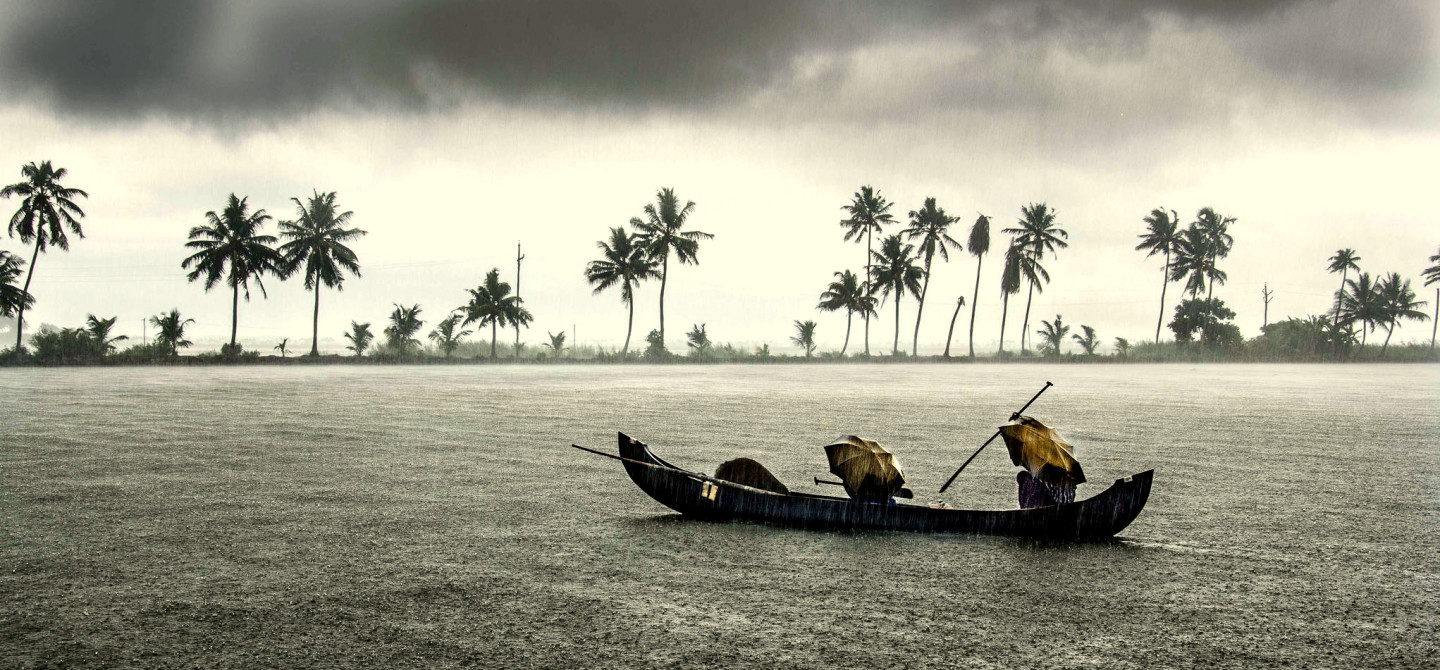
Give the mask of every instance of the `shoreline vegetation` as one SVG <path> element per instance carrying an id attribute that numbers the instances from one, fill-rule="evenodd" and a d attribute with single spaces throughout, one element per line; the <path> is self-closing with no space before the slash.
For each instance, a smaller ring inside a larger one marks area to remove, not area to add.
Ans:
<path id="1" fill-rule="evenodd" d="M 83 239 L 81 199 L 89 193 L 60 184 L 69 172 L 46 161 L 21 166 L 22 181 L 0 188 L 0 197 L 21 199 L 6 232 L 31 248 L 30 259 L 0 249 L 0 317 L 14 319 L 15 345 L 0 352 L 0 366 L 130 364 L 376 363 L 575 362 L 620 363 L 765 363 L 866 361 L 999 362 L 1219 362 L 1438 361 L 1435 326 L 1440 324 L 1440 287 L 1436 287 L 1433 320 L 1408 279 L 1395 272 L 1364 273 L 1356 250 L 1344 247 L 1329 259 L 1328 273 L 1341 275 L 1332 306 L 1322 314 L 1268 320 L 1269 284 L 1262 291 L 1266 307 L 1261 334 L 1247 340 L 1233 321 L 1236 315 L 1214 291 L 1229 277 L 1218 265 L 1233 251 L 1235 218 L 1202 206 L 1187 224 L 1174 209 L 1152 208 L 1134 250 L 1163 259 L 1159 309 L 1153 340 L 1135 342 L 1116 336 L 1109 347 L 1093 325 L 1070 323 L 1031 308 L 1053 279 L 1044 264 L 1070 245 L 1057 210 L 1043 201 L 1022 206 L 1013 227 L 1002 228 L 1000 294 L 987 304 L 992 317 L 998 302 L 1000 334 L 996 353 L 981 357 L 975 353 L 976 314 L 981 298 L 981 266 L 991 250 L 991 218 L 981 212 L 961 242 L 960 218 L 948 215 L 932 196 L 902 222 L 880 190 L 865 184 L 841 207 L 843 240 L 865 245 L 862 267 L 838 270 L 820 295 L 815 311 L 845 315 L 845 340 L 840 350 L 816 354 L 817 321 L 796 318 L 790 341 L 804 356 L 771 352 L 768 342 L 753 350 L 712 342 L 705 323 L 691 324 L 683 356 L 666 348 L 665 297 L 671 266 L 698 265 L 700 245 L 715 234 L 685 228 L 697 205 L 665 187 L 626 226 L 609 227 L 608 236 L 595 243 L 600 255 L 582 268 L 594 296 L 614 288 L 627 312 L 625 344 L 617 350 L 567 344 L 563 329 L 537 348 L 520 340 L 536 318 L 519 294 L 523 254 L 517 243 L 515 284 L 501 280 L 498 266 L 488 271 L 467 302 L 438 317 L 424 344 L 422 306 L 396 303 L 383 330 L 352 320 L 344 337 L 353 356 L 319 353 L 321 289 L 343 290 L 346 279 L 361 277 L 360 257 L 347 245 L 368 233 L 348 226 L 355 213 L 341 209 L 336 192 L 315 190 L 307 199 L 291 198 L 296 219 L 277 221 L 279 237 L 263 232 L 272 216 L 236 193 L 189 231 L 180 265 L 188 281 L 230 294 L 230 340 L 216 353 L 180 354 L 193 345 L 185 331 L 196 322 L 173 308 L 147 319 L 156 329 L 155 340 L 119 349 L 126 335 L 111 335 L 118 318 L 89 315 L 83 327 L 41 326 L 25 347 L 26 310 L 37 302 L 30 288 L 39 255 L 54 247 L 68 252 L 70 234 Z M 250 302 L 253 287 L 266 298 L 265 277 L 280 281 L 300 277 L 314 297 L 309 355 L 291 358 L 288 337 L 258 349 L 279 352 L 278 357 L 246 349 L 239 336 L 240 299 Z M 933 273 L 950 262 L 952 250 L 958 262 L 968 253 L 976 263 L 964 355 L 951 356 L 956 326 L 968 296 L 956 296 L 942 356 L 918 356 L 921 325 Z M 659 324 L 632 350 L 635 304 L 640 286 L 658 279 Z M 1430 344 L 1390 342 L 1395 330 L 1406 321 L 1433 321 Z M 871 353 L 871 320 L 881 325 L 894 307 L 888 354 L 881 334 Z M 1439 252 L 1421 273 L 1424 287 L 1440 283 Z M 1019 325 L 1018 349 L 1006 350 L 1007 323 Z M 1183 285 L 1179 304 L 1166 305 L 1169 284 Z M 913 327 L 901 307 L 907 292 L 915 303 Z M 514 344 L 499 344 L 500 331 L 514 329 Z M 1378 347 L 1367 338 L 1379 329 L 1386 333 Z M 1166 327 L 1174 341 L 1161 340 Z"/>

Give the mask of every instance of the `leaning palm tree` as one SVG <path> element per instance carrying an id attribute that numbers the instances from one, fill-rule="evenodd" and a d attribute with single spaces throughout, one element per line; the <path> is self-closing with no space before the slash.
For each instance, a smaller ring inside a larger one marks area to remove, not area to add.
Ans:
<path id="1" fill-rule="evenodd" d="M 1360 323 L 1362 332 L 1361 343 L 1362 350 L 1365 345 L 1368 332 L 1373 331 L 1376 324 L 1384 320 L 1384 302 L 1370 273 L 1360 272 L 1355 280 L 1347 280 L 1346 291 L 1342 297 L 1342 319 L 1346 324 Z"/>
<path id="2" fill-rule="evenodd" d="M 314 310 L 312 324 L 312 347 L 309 356 L 318 357 L 318 324 L 320 285 L 342 291 L 346 270 L 358 277 L 360 273 L 357 256 L 345 243 L 365 235 L 366 231 L 356 228 L 345 228 L 354 214 L 350 211 L 337 213 L 335 192 L 322 193 L 315 191 L 306 204 L 293 197 L 298 214 L 296 221 L 280 221 L 280 236 L 287 241 L 277 249 L 284 259 L 284 273 L 288 276 L 303 269 L 305 277 L 305 289 L 315 291 Z"/>
<path id="3" fill-rule="evenodd" d="M 1210 242 L 1202 230 L 1193 222 L 1180 232 L 1174 251 L 1174 259 L 1170 266 L 1170 281 L 1185 281 L 1184 292 L 1193 299 L 1206 289 L 1206 278 L 1216 273 L 1212 262 L 1213 258 L 1210 252 Z"/>
<path id="4" fill-rule="evenodd" d="M 976 257 L 977 261 L 976 280 L 971 302 L 972 311 L 970 320 L 969 337 L 969 357 L 974 359 L 974 329 L 981 273 L 981 268 L 984 254 L 988 253 L 990 244 L 989 227 L 990 220 L 984 214 L 979 214 L 970 231 L 966 246 L 970 254 Z"/>
<path id="5" fill-rule="evenodd" d="M 1033 203 L 1022 208 L 1022 217 L 1018 221 L 1018 227 L 1004 229 L 1004 232 L 1014 235 L 1016 243 L 1021 247 L 1029 261 L 1025 275 L 1029 285 L 1025 315 L 1022 325 L 1021 349 L 1023 354 L 1026 347 L 1029 313 L 1039 274 L 1034 271 L 1038 268 L 1048 283 L 1048 273 L 1045 273 L 1041 262 L 1047 252 L 1053 254 L 1057 248 L 1067 248 L 1068 233 L 1055 223 L 1055 211 L 1045 203 Z"/>
<path id="6" fill-rule="evenodd" d="M 275 346 L 272 349 L 279 352 L 282 357 L 282 359 L 287 357 L 288 351 L 288 338 L 284 338 Z"/>
<path id="7" fill-rule="evenodd" d="M 510 295 L 511 289 L 510 283 L 500 281 L 498 268 L 494 268 L 486 274 L 484 282 L 475 289 L 467 289 L 472 298 L 461 309 L 465 311 L 465 317 L 462 325 L 477 323 L 482 327 L 487 324 L 492 327 L 492 344 L 490 357 L 493 361 L 497 357 L 496 348 L 499 327 L 517 323 L 523 318 L 527 324 L 530 320 L 529 312 L 519 305 L 517 297 Z"/>
<path id="8" fill-rule="evenodd" d="M 595 287 L 592 293 L 597 294 L 617 284 L 621 287 L 622 302 L 630 307 L 626 338 L 621 354 L 622 359 L 627 355 L 633 327 L 635 286 L 641 281 L 659 276 L 656 262 L 648 256 L 644 248 L 639 242 L 637 235 L 627 233 L 622 227 L 611 228 L 611 238 L 609 242 L 603 240 L 596 243 L 602 252 L 602 258 L 588 263 L 585 272 L 587 281 Z"/>
<path id="9" fill-rule="evenodd" d="M 1335 307 L 1333 320 L 1339 321 L 1342 298 L 1349 270 L 1353 269 L 1359 272 L 1358 263 L 1361 259 L 1353 248 L 1344 248 L 1337 251 L 1335 255 L 1329 258 L 1330 263 L 1327 269 L 1329 273 L 1342 273 L 1341 283 L 1335 294 Z"/>
<path id="10" fill-rule="evenodd" d="M 1237 220 L 1233 217 L 1225 217 L 1219 214 L 1211 207 L 1203 207 L 1197 214 L 1195 225 L 1207 241 L 1206 247 L 1210 257 L 1207 267 L 1209 285 L 1207 289 L 1207 300 L 1213 297 L 1213 288 L 1216 283 L 1224 284 L 1227 276 L 1216 268 L 1218 259 L 1227 257 L 1233 246 L 1233 238 L 1228 232 L 1228 227 Z"/>
<path id="11" fill-rule="evenodd" d="M 816 346 L 814 339 L 817 325 L 816 322 L 809 320 L 804 321 L 796 320 L 794 324 L 797 334 L 791 337 L 791 342 L 804 349 L 806 359 L 811 357 Z"/>
<path id="12" fill-rule="evenodd" d="M 1440 251 L 1436 254 L 1431 256 L 1429 260 L 1432 264 L 1431 266 L 1422 271 L 1422 276 L 1425 280 L 1424 286 L 1428 286 L 1432 284 L 1440 283 Z M 1432 339 L 1431 348 L 1434 349 L 1436 345 L 1436 334 L 1437 328 L 1440 328 L 1440 285 L 1436 288 L 1435 311 L 1435 315 L 1432 321 Z"/>
<path id="13" fill-rule="evenodd" d="M 1143 220 L 1147 225 L 1147 232 L 1139 236 L 1142 242 L 1135 247 L 1136 250 L 1148 250 L 1146 258 L 1163 253 L 1166 258 L 1162 273 L 1162 290 L 1159 316 L 1156 329 L 1155 341 L 1158 345 L 1165 314 L 1165 296 L 1170 281 L 1172 253 L 1177 249 L 1181 238 L 1178 217 L 1176 211 L 1156 207 Z"/>
<path id="14" fill-rule="evenodd" d="M 178 309 L 173 309 L 168 313 L 150 317 L 150 323 L 157 328 L 156 345 L 169 349 L 172 357 L 178 356 L 178 348 L 190 347 L 193 343 L 185 338 L 185 330 L 187 326 L 194 323 L 194 319 L 182 319 Z"/>
<path id="15" fill-rule="evenodd" d="M 49 160 L 38 165 L 33 162 L 21 167 L 23 181 L 0 188 L 0 197 L 20 196 L 22 204 L 9 221 L 8 231 L 9 237 L 18 237 L 23 244 L 33 243 L 34 247 L 23 287 L 19 294 L 28 297 L 11 303 L 16 315 L 16 337 L 15 354 L 18 358 L 22 352 L 24 310 L 33 301 L 29 289 L 38 255 L 52 245 L 68 252 L 69 243 L 65 228 L 80 238 L 85 237 L 79 220 L 86 215 L 73 199 L 80 197 L 88 198 L 88 193 L 80 189 L 65 187 L 59 183 L 69 172 L 64 168 L 54 168 Z"/>
<path id="16" fill-rule="evenodd" d="M 643 211 L 645 218 L 632 218 L 629 223 L 636 229 L 640 242 L 646 249 L 648 256 L 659 263 L 661 284 L 659 301 L 660 319 L 660 334 L 662 343 L 665 335 L 664 314 L 664 299 L 668 276 L 668 260 L 673 250 L 680 264 L 698 264 L 698 241 L 713 239 L 713 234 L 697 231 L 681 231 L 696 204 L 689 200 L 682 208 L 672 188 L 663 188 L 657 192 L 657 203 L 646 205 Z"/>
<path id="17" fill-rule="evenodd" d="M 468 330 L 458 330 L 465 318 L 464 314 L 456 312 L 441 320 L 428 336 L 443 352 L 444 358 L 449 359 L 464 337 L 473 333 Z"/>
<path id="18" fill-rule="evenodd" d="M 374 337 L 370 329 L 370 323 L 359 323 L 352 320 L 350 332 L 345 333 L 344 337 L 352 343 L 345 348 L 354 352 L 357 358 L 363 356 L 365 352 L 373 341 Z"/>
<path id="19" fill-rule="evenodd" d="M 894 217 L 889 211 L 891 204 L 877 191 L 867 184 L 853 195 L 851 203 L 841 207 L 851 216 L 839 222 L 846 230 L 843 240 L 849 241 L 853 238 L 857 243 L 863 234 L 867 246 L 865 267 L 867 272 L 863 286 L 868 294 L 872 294 L 873 283 L 870 271 L 873 253 L 872 235 L 881 231 L 882 225 L 895 223 Z M 865 318 L 865 355 L 869 357 L 869 314 Z"/>
<path id="20" fill-rule="evenodd" d="M 899 356 L 898 339 L 900 324 L 900 302 L 907 291 L 918 298 L 921 290 L 920 283 L 926 272 L 916 264 L 918 256 L 914 255 L 915 245 L 904 244 L 899 233 L 886 238 L 883 242 L 881 250 L 872 254 L 874 283 L 879 290 L 882 300 L 893 294 L 895 298 L 896 317 L 894 341 L 892 347 L 893 355 Z"/>
<path id="21" fill-rule="evenodd" d="M 1002 295 L 1002 317 L 998 353 L 1004 353 L 1004 340 L 1005 326 L 1008 315 L 1008 298 L 1018 293 L 1022 282 L 1021 260 L 1025 253 L 1013 240 L 1006 251 L 1002 273 L 1001 287 Z"/>
<path id="22" fill-rule="evenodd" d="M 1099 340 L 1096 332 L 1091 326 L 1085 325 L 1080 325 L 1084 334 L 1083 337 L 1079 334 L 1072 335 L 1072 339 L 1078 342 L 1087 356 L 1091 356 L 1095 355 Z"/>
<path id="23" fill-rule="evenodd" d="M 388 344 L 396 350 L 399 356 L 405 356 L 408 352 L 410 347 L 420 345 L 420 341 L 414 337 L 422 328 L 424 321 L 419 318 L 421 309 L 418 303 L 408 308 L 395 302 L 395 309 L 390 316 L 390 325 L 384 329 Z"/>
<path id="24" fill-rule="evenodd" d="M 265 273 L 281 274 L 282 258 L 272 245 L 277 241 L 275 237 L 260 233 L 265 221 L 271 219 L 262 208 L 249 213 L 246 198 L 239 198 L 232 193 L 225 208 L 218 215 L 213 210 L 206 213 L 207 226 L 197 226 L 191 229 L 186 247 L 196 251 L 182 262 L 182 269 L 195 268 L 186 276 L 191 283 L 203 277 L 207 293 L 223 278 L 232 289 L 232 325 L 229 351 L 238 352 L 236 339 L 238 322 L 238 306 L 242 287 L 247 302 L 250 298 L 249 284 L 252 279 L 267 297 L 262 278 Z"/>
<path id="25" fill-rule="evenodd" d="M 822 311 L 837 311 L 843 308 L 847 313 L 847 328 L 840 355 L 844 357 L 850 335 L 853 314 L 858 312 L 867 317 L 876 313 L 876 302 L 874 296 L 869 294 L 861 284 L 858 276 L 848 270 L 835 272 L 836 280 L 830 283 L 820 297 L 820 302 L 817 308 Z"/>
<path id="26" fill-rule="evenodd" d="M 960 296 L 957 301 L 947 333 L 946 345 L 943 356 L 945 358 L 949 358 L 950 345 L 953 338 L 953 331 L 959 312 L 965 305 L 966 300 L 964 296 Z"/>
<path id="27" fill-rule="evenodd" d="M 16 281 L 22 272 L 25 261 L 7 251 L 0 250 L 0 316 L 9 317 L 15 316 L 34 303 L 33 297 L 16 285 Z"/>
<path id="28" fill-rule="evenodd" d="M 960 219 L 947 215 L 943 209 L 938 207 L 934 197 L 927 197 L 921 209 L 909 212 L 910 226 L 902 231 L 910 241 L 919 240 L 919 253 L 923 261 L 925 278 L 920 293 L 915 327 L 912 339 L 912 356 L 916 355 L 918 348 L 918 335 L 930 278 L 933 257 L 938 253 L 944 262 L 949 262 L 948 249 L 952 248 L 959 252 L 964 250 L 963 245 L 949 235 L 949 227 Z"/>
<path id="29" fill-rule="evenodd" d="M 692 351 L 691 355 L 694 357 L 702 357 L 707 354 L 712 345 L 711 341 L 706 330 L 706 324 L 692 324 L 692 328 L 686 335 L 687 341 L 687 345 Z"/>
<path id="30" fill-rule="evenodd" d="M 1384 320 L 1381 324 L 1388 332 L 1380 355 L 1384 357 L 1390 340 L 1397 325 L 1400 320 L 1412 320 L 1423 321 L 1430 317 L 1418 309 L 1426 305 L 1426 301 L 1417 301 L 1415 292 L 1411 289 L 1410 280 L 1401 278 L 1398 273 L 1393 273 L 1377 282 L 1377 289 L 1383 305 Z"/>
<path id="31" fill-rule="evenodd" d="M 97 352 L 102 358 L 107 354 L 116 350 L 115 342 L 127 340 L 128 336 L 122 335 L 111 337 L 110 333 L 118 319 L 118 316 L 106 319 L 97 317 L 93 314 L 88 314 L 86 324 L 85 331 L 97 348 Z"/>
<path id="32" fill-rule="evenodd" d="M 1120 337 L 1116 337 L 1114 346 L 1115 350 L 1115 356 L 1119 358 L 1127 358 L 1132 345 L 1130 343 L 1126 338 Z"/>
<path id="33" fill-rule="evenodd" d="M 1062 323 L 1062 317 L 1058 313 L 1053 323 L 1048 321 L 1042 321 L 1042 329 L 1035 332 L 1043 337 L 1040 349 L 1043 354 L 1057 356 L 1061 353 L 1061 346 L 1065 336 L 1069 332 L 1070 327 Z"/>

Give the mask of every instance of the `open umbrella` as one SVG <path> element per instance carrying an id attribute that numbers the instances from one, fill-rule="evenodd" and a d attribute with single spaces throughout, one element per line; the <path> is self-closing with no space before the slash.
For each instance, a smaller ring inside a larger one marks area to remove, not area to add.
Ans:
<path id="1" fill-rule="evenodd" d="M 1008 449 L 1013 464 L 1023 467 L 1034 477 L 1055 486 L 1072 487 L 1086 481 L 1082 468 L 1074 455 L 1075 448 L 1064 440 L 1056 431 L 1030 416 L 1019 416 L 999 429 Z"/>
<path id="2" fill-rule="evenodd" d="M 848 492 L 855 498 L 885 500 L 900 493 L 905 481 L 903 471 L 893 455 L 878 443 L 851 435 L 844 435 L 825 448 L 830 465 L 830 472 L 840 478 Z"/>

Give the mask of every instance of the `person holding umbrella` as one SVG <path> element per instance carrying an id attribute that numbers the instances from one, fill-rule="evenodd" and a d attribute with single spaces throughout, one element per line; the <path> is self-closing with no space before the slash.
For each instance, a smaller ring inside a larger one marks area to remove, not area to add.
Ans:
<path id="1" fill-rule="evenodd" d="M 1074 502 L 1076 486 L 1086 481 L 1083 469 L 1074 455 L 1075 448 L 1067 442 L 1053 429 L 1030 416 L 1016 416 L 1000 429 L 1000 433 L 1005 442 L 1013 464 L 1023 468 L 1017 475 L 1019 505 L 1023 509 Z"/>

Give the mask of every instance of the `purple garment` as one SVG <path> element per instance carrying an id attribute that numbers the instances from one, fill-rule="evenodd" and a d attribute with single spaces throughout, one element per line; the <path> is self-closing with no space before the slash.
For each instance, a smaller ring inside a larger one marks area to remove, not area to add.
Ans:
<path id="1" fill-rule="evenodd" d="M 1025 509 L 1074 502 L 1075 488 L 1055 486 L 1034 477 L 1027 471 L 1023 470 L 1016 474 L 1018 489 L 1019 507 Z"/>

